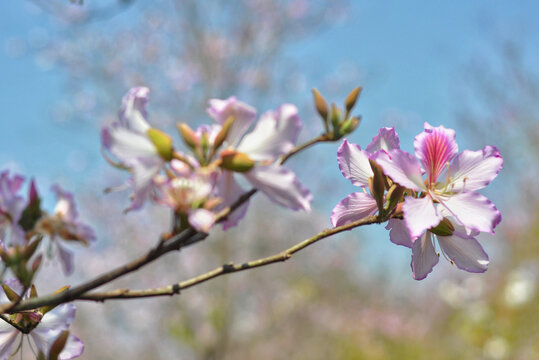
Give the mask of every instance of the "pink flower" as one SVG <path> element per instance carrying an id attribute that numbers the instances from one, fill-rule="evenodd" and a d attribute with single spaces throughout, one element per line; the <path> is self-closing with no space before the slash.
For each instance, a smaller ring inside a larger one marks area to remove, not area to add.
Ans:
<path id="1" fill-rule="evenodd" d="M 217 175 L 215 172 L 207 173 L 202 172 L 198 167 L 191 169 L 184 163 L 174 159 L 170 162 L 171 170 L 177 177 L 159 179 L 156 183 L 156 190 L 155 201 L 161 204 L 172 208 L 175 212 L 186 215 L 189 223 L 195 230 L 208 233 L 215 223 L 215 215 L 211 210 L 213 200 L 210 195 L 214 192 L 215 180 Z"/>
<path id="2" fill-rule="evenodd" d="M 285 104 L 274 111 L 269 111 L 263 114 L 252 131 L 246 133 L 256 118 L 256 110 L 232 97 L 225 100 L 211 100 L 208 112 L 211 117 L 221 125 L 231 116 L 235 119 L 229 131 L 225 145 L 226 149 L 245 155 L 247 159 L 254 164 L 251 168 L 240 173 L 248 182 L 267 196 L 270 200 L 290 209 L 309 211 L 312 200 L 312 195 L 299 181 L 292 171 L 276 162 L 278 158 L 294 148 L 301 126 L 297 108 L 290 104 Z M 217 185 L 218 194 L 223 200 L 223 206 L 228 206 L 235 202 L 244 191 L 234 178 L 232 171 L 224 171 L 219 178 Z M 246 202 L 241 208 L 232 213 L 224 224 L 225 229 L 235 225 L 245 214 L 248 204 Z"/>
<path id="3" fill-rule="evenodd" d="M 26 242 L 24 230 L 19 225 L 19 221 L 26 204 L 25 200 L 18 193 L 24 181 L 23 177 L 19 175 L 10 176 L 8 170 L 1 172 L 0 175 L 0 237 L 7 246 L 14 245 L 24 245 Z"/>
<path id="4" fill-rule="evenodd" d="M 92 228 L 78 220 L 78 215 L 73 194 L 63 190 L 59 185 L 53 185 L 52 190 L 57 197 L 57 202 L 52 216 L 42 219 L 38 226 L 42 231 L 47 233 L 51 236 L 51 240 L 54 244 L 61 264 L 63 269 L 66 274 L 71 274 L 74 268 L 73 251 L 69 249 L 71 243 L 75 242 L 79 242 L 86 245 L 96 240 L 96 236 Z"/>
<path id="5" fill-rule="evenodd" d="M 43 315 L 40 311 L 28 313 L 26 315 L 16 314 L 13 318 L 16 320 L 20 315 L 21 321 L 32 322 L 35 326 L 28 335 L 38 352 L 41 352 L 47 356 L 54 341 L 59 337 L 61 333 L 69 328 L 75 317 L 76 309 L 73 304 L 62 304 L 47 312 Z M 16 344 L 19 336 L 26 336 L 5 321 L 0 320 L 0 360 L 6 360 L 11 358 L 13 348 Z M 80 356 L 84 349 L 84 345 L 80 339 L 75 336 L 70 334 L 64 348 L 60 353 L 59 360 L 67 360 L 76 358 Z M 24 289 L 18 281 L 14 280 L 6 280 L 5 283 L 13 290 L 20 295 Z M 0 289 L 1 294 L 0 297 L 3 303 L 8 301 L 3 290 Z M 26 320 L 23 316 L 27 316 Z"/>
<path id="6" fill-rule="evenodd" d="M 399 148 L 400 144 L 398 136 L 393 128 L 381 128 L 377 136 L 375 136 L 367 147 L 367 150 L 362 150 L 360 146 L 355 144 L 350 143 L 345 139 L 338 149 L 337 156 L 339 167 L 343 175 L 346 179 L 350 180 L 353 185 L 361 187 L 363 191 L 351 193 L 334 207 L 331 217 L 331 222 L 334 227 L 344 225 L 348 223 L 356 221 L 376 213 L 378 209 L 376 201 L 366 190 L 369 185 L 369 178 L 374 175 L 369 162 L 369 158 L 372 153 L 380 151 L 388 151 Z"/>
<path id="7" fill-rule="evenodd" d="M 450 217 L 446 217 L 449 224 L 446 228 L 446 232 L 433 231 L 427 230 L 420 236 L 416 238 L 412 238 L 404 221 L 399 219 L 390 219 L 386 227 L 390 232 L 390 239 L 393 243 L 411 248 L 412 250 L 412 257 L 411 266 L 414 279 L 421 280 L 427 276 L 438 262 L 439 256 L 434 247 L 434 239 L 437 238 L 442 254 L 459 268 L 466 271 L 476 273 L 481 273 L 487 270 L 489 262 L 488 256 L 475 238 L 478 232 L 472 232 L 470 235 L 465 228 L 457 223 Z"/>
<path id="8" fill-rule="evenodd" d="M 495 147 L 487 146 L 482 150 L 476 151 L 467 150 L 457 155 L 458 151 L 454 130 L 441 126 L 434 128 L 425 122 L 425 130 L 414 139 L 415 152 L 420 161 L 408 153 L 398 149 L 378 153 L 371 157 L 383 168 L 384 173 L 397 183 L 416 192 L 418 197 L 406 196 L 403 207 L 404 220 L 412 238 L 416 238 L 424 234 L 426 230 L 437 226 L 443 218 L 441 208 L 452 216 L 456 223 L 464 226 L 468 235 L 472 232 L 492 232 L 501 220 L 501 214 L 485 196 L 475 192 L 489 184 L 502 168 L 503 160 L 499 152 Z M 427 178 L 423 180 L 424 171 Z"/>
<path id="9" fill-rule="evenodd" d="M 139 209 L 148 198 L 153 187 L 153 181 L 155 177 L 163 168 L 165 161 L 157 146 L 150 136 L 151 132 L 156 130 L 151 128 L 147 121 L 147 114 L 146 107 L 148 100 L 149 89 L 145 87 L 136 87 L 129 90 L 123 98 L 118 121 L 103 127 L 101 134 L 102 146 L 121 161 L 118 167 L 127 167 L 132 173 L 132 177 L 127 184 L 133 188 L 132 202 L 129 210 Z"/>

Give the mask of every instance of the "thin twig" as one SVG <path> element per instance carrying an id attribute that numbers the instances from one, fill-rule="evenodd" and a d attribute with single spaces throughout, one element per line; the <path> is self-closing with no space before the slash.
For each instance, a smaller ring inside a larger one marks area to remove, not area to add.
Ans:
<path id="1" fill-rule="evenodd" d="M 131 262 L 103 274 L 92 280 L 59 293 L 42 296 L 25 300 L 14 306 L 11 304 L 6 304 L 0 305 L 0 315 L 8 311 L 11 313 L 38 308 L 44 306 L 53 306 L 78 299 L 85 293 L 92 290 L 139 269 L 145 265 L 150 263 L 167 253 L 195 243 L 204 239 L 209 235 L 206 233 L 198 232 L 191 227 L 165 241 L 161 241 L 145 255 Z M 253 189 L 242 195 L 235 203 L 221 211 L 217 216 L 217 223 L 225 220 L 228 215 L 239 207 L 258 191 Z M 324 136 L 322 135 L 294 148 L 286 155 L 281 159 L 280 164 L 284 163 L 289 157 L 321 141 L 326 141 Z"/>
<path id="2" fill-rule="evenodd" d="M 346 231 L 361 226 L 384 222 L 389 219 L 376 216 L 369 216 L 369 217 L 341 226 L 324 230 L 316 235 L 305 240 L 283 251 L 273 255 L 239 264 L 229 263 L 210 271 L 181 282 L 167 286 L 159 288 L 139 290 L 119 289 L 103 292 L 96 292 L 80 296 L 77 300 L 100 301 L 100 302 L 111 299 L 129 299 L 153 297 L 170 296 L 181 293 L 180 291 L 202 283 L 225 274 L 247 270 L 268 265 L 279 262 L 283 262 L 291 258 L 292 255 L 321 240 L 341 232 Z"/>

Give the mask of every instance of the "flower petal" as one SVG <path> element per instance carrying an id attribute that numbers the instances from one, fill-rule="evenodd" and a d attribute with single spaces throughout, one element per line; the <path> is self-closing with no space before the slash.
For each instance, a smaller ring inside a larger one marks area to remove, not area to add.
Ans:
<path id="1" fill-rule="evenodd" d="M 379 150 L 383 150 L 387 152 L 393 149 L 400 149 L 400 141 L 396 132 L 394 128 L 385 127 L 379 129 L 379 133 L 372 139 L 371 143 L 367 146 L 366 151 L 370 153 L 373 153 Z"/>
<path id="2" fill-rule="evenodd" d="M 360 192 L 356 192 L 350 194 L 335 206 L 331 215 L 331 224 L 335 227 L 359 220 L 371 215 L 375 214 L 378 210 L 376 202 L 370 194 Z"/>
<path id="3" fill-rule="evenodd" d="M 390 241 L 395 244 L 400 245 L 411 248 L 413 243 L 413 242 L 408 229 L 404 221 L 399 219 L 390 219 L 386 227 L 387 230 L 390 230 Z"/>
<path id="4" fill-rule="evenodd" d="M 438 242 L 442 250 L 455 264 L 459 268 L 468 272 L 479 273 L 485 272 L 488 268 L 489 260 L 488 256 L 479 243 L 475 238 L 465 238 L 457 236 L 455 232 L 452 236 L 437 236 Z"/>
<path id="5" fill-rule="evenodd" d="M 371 156 L 382 168 L 385 174 L 391 178 L 395 182 L 407 188 L 418 191 L 424 190 L 426 189 L 422 178 L 422 171 L 419 161 L 412 155 L 404 151 L 395 148 L 387 153 L 380 151 Z"/>
<path id="6" fill-rule="evenodd" d="M 108 134 L 103 141 L 103 145 L 107 147 L 112 154 L 128 165 L 134 158 L 143 157 L 159 157 L 156 147 L 146 135 L 137 133 L 120 126 L 111 126 L 102 130 L 102 134 Z"/>
<path id="7" fill-rule="evenodd" d="M 451 196 L 442 203 L 450 213 L 451 212 L 458 222 L 463 225 L 468 229 L 484 232 L 494 233 L 494 229 L 501 221 L 501 214 L 492 202 L 484 196 L 475 192 L 466 192 Z"/>
<path id="8" fill-rule="evenodd" d="M 57 306 L 45 314 L 42 319 L 41 322 L 32 332 L 45 333 L 51 330 L 59 330 L 64 331 L 70 326 L 73 321 L 75 317 L 76 309 L 73 304 L 62 304 Z"/>
<path id="9" fill-rule="evenodd" d="M 146 107 L 148 100 L 148 95 L 150 90 L 146 87 L 133 87 L 123 96 L 121 108 L 119 114 L 120 123 L 124 126 L 139 133 L 145 133 L 150 127 L 147 121 L 147 114 Z"/>
<path id="10" fill-rule="evenodd" d="M 301 122 L 298 115 L 298 110 L 294 105 L 288 104 L 284 104 L 275 111 L 269 111 L 263 114 L 253 130 L 242 139 L 237 150 L 248 154 L 250 158 L 256 161 L 268 160 L 272 160 L 290 151 L 294 146 L 301 128 Z"/>
<path id="11" fill-rule="evenodd" d="M 454 129 L 447 129 L 441 126 L 435 128 L 425 122 L 424 131 L 415 137 L 414 144 L 416 156 L 420 159 L 422 164 L 426 171 L 428 177 L 429 183 L 434 184 L 437 180 L 439 176 L 447 165 L 458 152 L 458 146 L 455 139 L 456 135 Z"/>
<path id="12" fill-rule="evenodd" d="M 492 146 L 485 146 L 483 150 L 475 151 L 465 150 L 454 159 L 449 168 L 450 184 L 451 190 L 456 192 L 475 191 L 487 186 L 497 175 L 503 166 L 503 160 L 498 149 Z"/>
<path id="13" fill-rule="evenodd" d="M 218 196 L 222 199 L 222 203 L 220 209 L 231 205 L 238 200 L 240 196 L 244 194 L 245 190 L 237 183 L 232 172 L 224 171 L 218 179 L 216 185 Z M 245 216 L 250 201 L 248 200 L 238 208 L 228 215 L 226 220 L 222 222 L 223 226 L 223 230 L 226 230 L 237 225 L 240 220 Z"/>
<path id="14" fill-rule="evenodd" d="M 14 328 L 10 325 L 2 320 L 0 323 L 0 360 L 6 360 L 10 357 L 13 344 L 20 332 Z"/>
<path id="15" fill-rule="evenodd" d="M 427 277 L 427 276 L 438 262 L 439 258 L 434 248 L 432 240 L 432 235 L 430 232 L 426 232 L 419 238 L 415 241 L 412 247 L 412 258 L 411 265 L 413 273 L 413 278 L 416 280 L 421 280 Z"/>
<path id="16" fill-rule="evenodd" d="M 416 238 L 423 234 L 426 230 L 439 224 L 443 217 L 438 212 L 431 198 L 428 195 L 427 197 L 418 199 L 410 197 L 406 197 L 403 205 L 404 219 L 410 234 L 411 238 Z"/>
<path id="17" fill-rule="evenodd" d="M 59 360 L 70 360 L 78 357 L 83 354 L 84 348 L 84 344 L 79 338 L 75 336 L 70 334 L 64 347 L 59 356 Z"/>
<path id="18" fill-rule="evenodd" d="M 343 142 L 339 147 L 337 154 L 337 159 L 339 167 L 344 177 L 352 182 L 353 185 L 364 187 L 368 186 L 368 179 L 373 176 L 373 172 L 369 162 L 369 154 L 363 150 L 356 144 L 351 144 L 345 138 Z"/>
<path id="19" fill-rule="evenodd" d="M 253 186 L 261 191 L 271 200 L 283 206 L 297 211 L 298 210 L 310 211 L 310 207 L 313 197 L 309 190 L 304 187 L 299 181 L 293 171 L 277 164 L 272 164 L 265 166 L 256 166 L 252 169 L 244 174 L 247 179 Z"/>
<path id="20" fill-rule="evenodd" d="M 231 116 L 235 118 L 234 122 L 229 131 L 226 142 L 234 147 L 238 144 L 242 137 L 256 118 L 257 114 L 256 109 L 245 103 L 239 101 L 234 97 L 229 97 L 227 100 L 213 99 L 209 101 L 209 107 L 207 111 L 210 117 L 220 124 L 224 124 L 227 119 Z"/>
<path id="21" fill-rule="evenodd" d="M 58 239 L 57 238 L 55 242 L 58 250 L 59 259 L 63 270 L 66 275 L 70 275 L 73 271 L 74 267 L 74 256 L 73 252 L 62 245 Z"/>
<path id="22" fill-rule="evenodd" d="M 209 232 L 215 223 L 215 214 L 208 210 L 200 208 L 202 209 L 194 209 L 189 212 L 188 219 L 190 225 L 197 230 L 205 233 L 209 233 Z"/>

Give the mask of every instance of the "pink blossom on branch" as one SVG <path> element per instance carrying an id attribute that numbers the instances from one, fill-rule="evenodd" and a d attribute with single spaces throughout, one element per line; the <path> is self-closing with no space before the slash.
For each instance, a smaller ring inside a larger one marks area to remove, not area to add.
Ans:
<path id="1" fill-rule="evenodd" d="M 415 198 L 409 195 L 405 199 L 403 209 L 405 222 L 412 238 L 420 237 L 426 230 L 439 224 L 443 217 L 440 208 L 444 209 L 454 218 L 457 223 L 464 226 L 468 233 L 475 231 L 491 233 L 501 220 L 501 214 L 494 205 L 484 196 L 475 192 L 489 184 L 502 168 L 503 160 L 499 152 L 495 147 L 487 146 L 481 151 L 465 151 L 457 155 L 458 151 L 454 130 L 442 126 L 434 128 L 425 122 L 425 131 L 414 138 L 415 152 L 420 161 L 410 154 L 398 149 L 378 153 L 373 158 L 383 169 L 385 174 L 395 182 L 418 193 L 422 193 L 424 197 Z M 423 180 L 424 171 L 427 178 Z"/>
<path id="2" fill-rule="evenodd" d="M 19 342 L 22 336 L 28 336 L 36 350 L 48 356 L 52 346 L 56 339 L 65 331 L 69 328 L 75 317 L 76 310 L 75 305 L 71 304 L 61 304 L 48 311 L 43 308 L 36 311 L 21 313 L 16 313 L 11 316 L 12 320 L 19 323 L 23 326 L 30 326 L 31 329 L 28 335 L 22 333 L 17 329 L 3 320 L 0 320 L 0 360 L 6 360 L 12 357 L 14 351 L 20 351 Z M 69 334 L 65 345 L 58 357 L 59 360 L 68 360 L 76 358 L 80 356 L 84 349 L 84 345 L 79 338 L 71 334 Z M 27 297 L 29 294 L 22 294 L 24 289 L 21 283 L 16 280 L 7 279 L 4 283 L 19 296 Z M 4 303 L 9 301 L 4 290 L 0 288 L 0 301 Z"/>
<path id="3" fill-rule="evenodd" d="M 337 155 L 337 159 L 341 172 L 346 179 L 350 180 L 353 185 L 361 187 L 364 192 L 359 192 L 351 193 L 334 207 L 331 216 L 331 222 L 333 226 L 340 226 L 363 218 L 367 216 L 373 215 L 378 211 L 377 203 L 371 194 L 365 191 L 369 186 L 369 178 L 374 176 L 369 160 L 371 154 L 381 150 L 386 151 L 399 148 L 400 142 L 397 134 L 393 128 L 381 128 L 378 133 L 367 147 L 367 150 L 362 150 L 360 146 L 355 144 L 351 144 L 345 139 L 338 149 Z"/>
<path id="4" fill-rule="evenodd" d="M 147 121 L 147 114 L 146 107 L 148 100 L 149 89 L 145 87 L 136 87 L 129 90 L 123 98 L 118 120 L 103 127 L 101 134 L 102 146 L 120 161 L 118 167 L 125 167 L 133 174 L 125 185 L 133 188 L 132 202 L 129 210 L 139 209 L 149 197 L 153 188 L 153 179 L 164 168 L 165 160 L 151 137 L 151 132 L 156 130 L 151 128 Z"/>
<path id="5" fill-rule="evenodd" d="M 8 169 L 0 174 L 0 238 L 7 246 L 12 245 L 22 245 L 26 243 L 25 234 L 19 223 L 23 211 L 26 205 L 24 198 L 18 194 L 24 181 L 23 177 L 19 175 L 10 175 Z"/>
<path id="6" fill-rule="evenodd" d="M 217 188 L 219 196 L 223 198 L 223 206 L 228 206 L 235 202 L 244 191 L 234 178 L 233 172 L 239 173 L 254 187 L 262 192 L 272 201 L 290 209 L 309 211 L 312 200 L 312 195 L 299 181 L 292 171 L 276 162 L 278 158 L 294 148 L 301 126 L 296 107 L 290 104 L 285 104 L 274 111 L 269 111 L 262 115 L 253 130 L 247 133 L 251 125 L 256 120 L 256 110 L 232 97 L 225 100 L 211 99 L 208 114 L 222 126 L 231 116 L 234 120 L 225 143 L 225 150 L 220 154 L 229 154 L 233 157 L 241 156 L 248 166 L 240 171 L 225 168 L 218 181 Z M 245 203 L 223 223 L 225 229 L 236 225 L 245 214 L 248 204 Z"/>

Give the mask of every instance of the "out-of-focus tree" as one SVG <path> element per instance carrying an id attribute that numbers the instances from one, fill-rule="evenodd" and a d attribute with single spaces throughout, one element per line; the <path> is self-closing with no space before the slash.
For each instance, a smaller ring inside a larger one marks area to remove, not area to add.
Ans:
<path id="1" fill-rule="evenodd" d="M 136 85 L 144 85 L 152 88 L 152 108 L 159 112 L 151 120 L 161 126 L 168 126 L 179 120 L 193 122 L 200 117 L 208 99 L 212 97 L 227 97 L 232 94 L 263 107 L 270 103 L 271 96 L 277 94 L 279 101 L 286 97 L 289 101 L 298 85 L 298 78 L 291 73 L 294 66 L 287 51 L 300 39 L 314 35 L 328 25 L 342 20 L 346 13 L 346 1 L 316 1 L 246 0 L 230 2 L 190 0 L 186 1 L 160 0 L 149 3 L 133 1 L 117 1 L 114 18 L 102 19 L 103 5 L 88 2 L 83 5 L 62 5 L 70 11 L 50 10 L 66 24 L 50 45 L 42 49 L 38 55 L 66 72 L 68 92 L 72 100 L 57 108 L 54 118 L 58 120 L 88 120 L 101 125 L 102 118 L 115 113 L 118 99 L 129 88 Z"/>

